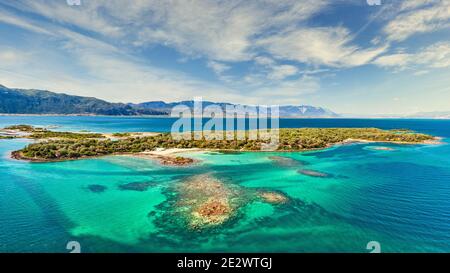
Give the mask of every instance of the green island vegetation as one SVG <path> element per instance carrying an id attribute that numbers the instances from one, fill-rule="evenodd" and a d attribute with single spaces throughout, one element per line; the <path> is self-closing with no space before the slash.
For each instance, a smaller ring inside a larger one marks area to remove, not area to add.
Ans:
<path id="1" fill-rule="evenodd" d="M 36 139 L 48 139 L 52 138 L 71 139 L 83 139 L 100 138 L 104 138 L 103 134 L 93 133 L 88 133 L 80 132 L 82 133 L 66 132 L 53 131 L 43 128 L 36 127 L 29 125 L 11 125 L 13 126 L 8 126 L 2 129 L 4 131 L 15 131 L 25 133 L 27 134 L 21 137 Z M 12 135 L 10 138 L 15 138 Z"/>
<path id="2" fill-rule="evenodd" d="M 131 136 L 131 134 L 126 132 L 127 133 L 113 133 L 112 136 L 117 137 L 127 137 Z"/>
<path id="3" fill-rule="evenodd" d="M 81 133 L 65 132 L 47 131 L 43 131 L 41 132 L 33 132 L 29 137 L 29 138 L 38 139 L 57 138 L 68 139 L 86 139 L 101 138 L 105 138 L 102 134 L 94 133 Z"/>
<path id="4" fill-rule="evenodd" d="M 11 125 L 13 126 L 8 126 L 2 129 L 5 130 L 15 130 L 23 132 L 32 132 L 46 130 L 42 128 L 38 128 L 30 125 Z"/>
<path id="5" fill-rule="evenodd" d="M 251 139 L 247 130 L 243 140 L 208 140 L 203 137 L 201 140 L 179 140 L 173 139 L 170 133 L 162 133 L 157 135 L 136 137 L 134 136 L 116 140 L 102 139 L 94 134 L 59 133 L 58 139 L 50 139 L 31 144 L 20 150 L 12 153 L 13 158 L 34 161 L 57 161 L 117 154 L 128 154 L 154 150 L 158 148 L 194 148 L 231 151 L 260 151 L 263 143 L 269 143 L 269 140 Z M 418 144 L 436 139 L 433 136 L 401 130 L 383 130 L 375 128 L 301 128 L 297 129 L 279 129 L 279 140 L 278 151 L 302 151 L 325 148 L 346 141 L 368 141 Z M 44 131 L 41 136 L 53 137 L 54 132 Z M 223 133 L 229 135 L 230 131 Z"/>

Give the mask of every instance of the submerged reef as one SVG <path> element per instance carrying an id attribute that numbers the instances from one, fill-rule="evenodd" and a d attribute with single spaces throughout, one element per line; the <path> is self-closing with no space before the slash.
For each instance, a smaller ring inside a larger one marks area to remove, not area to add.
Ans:
<path id="1" fill-rule="evenodd" d="M 186 210 L 186 216 L 188 220 L 188 225 L 194 229 L 208 226 L 212 226 L 222 224 L 233 216 L 236 210 L 244 200 L 242 190 L 234 185 L 229 185 L 224 183 L 211 175 L 196 175 L 177 185 L 176 190 L 178 194 L 178 200 L 177 205 L 178 209 Z"/>
<path id="2" fill-rule="evenodd" d="M 278 156 L 269 156 L 268 158 L 275 164 L 279 166 L 288 167 L 296 167 L 301 166 L 306 164 L 305 162 L 294 159 L 290 157 Z"/>
<path id="3" fill-rule="evenodd" d="M 154 182 L 150 182 L 146 181 L 147 182 L 133 182 L 119 185 L 119 189 L 122 190 L 143 191 L 146 191 L 149 187 L 154 186 Z"/>
<path id="4" fill-rule="evenodd" d="M 87 188 L 90 191 L 96 193 L 100 193 L 104 192 L 107 188 L 106 186 L 95 184 L 90 184 L 92 185 L 88 185 Z"/>
<path id="5" fill-rule="evenodd" d="M 231 222 L 239 216 L 240 209 L 249 204 L 255 201 L 260 201 L 276 205 L 288 202 L 288 197 L 278 192 L 247 188 L 221 180 L 210 174 L 195 175 L 181 181 L 168 190 L 168 201 L 160 207 L 165 219 L 159 223 L 177 222 L 178 226 L 182 226 L 186 227 L 190 230 L 195 230 L 199 231 L 221 226 Z M 148 215 L 153 216 L 155 212 Z"/>
<path id="6" fill-rule="evenodd" d="M 312 170 L 305 169 L 301 169 L 301 170 L 296 171 L 301 174 L 314 177 L 318 177 L 327 178 L 333 176 L 330 174 L 321 172 Z"/>
<path id="7" fill-rule="evenodd" d="M 260 192 L 259 195 L 260 198 L 264 201 L 268 203 L 277 204 L 283 204 L 287 202 L 288 200 L 288 198 L 284 195 L 278 192 Z"/>
<path id="8" fill-rule="evenodd" d="M 380 146 L 372 146 L 374 147 L 369 147 L 370 150 L 387 151 L 394 151 L 395 149 L 390 147 Z"/>

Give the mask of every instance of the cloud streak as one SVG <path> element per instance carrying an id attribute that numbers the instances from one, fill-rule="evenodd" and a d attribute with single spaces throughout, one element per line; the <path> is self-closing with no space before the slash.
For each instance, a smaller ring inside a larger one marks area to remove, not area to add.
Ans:
<path id="1" fill-rule="evenodd" d="M 384 32 L 387 36 L 387 39 L 391 41 L 403 41 L 416 34 L 436 31 L 448 28 L 450 27 L 450 1 L 432 0 L 419 1 L 415 0 L 413 1 L 405 1 L 400 8 L 400 13 L 384 27 Z"/>

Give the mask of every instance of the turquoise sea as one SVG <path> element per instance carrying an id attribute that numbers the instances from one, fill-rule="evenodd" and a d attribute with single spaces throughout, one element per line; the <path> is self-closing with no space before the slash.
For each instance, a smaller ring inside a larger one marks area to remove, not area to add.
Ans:
<path id="1" fill-rule="evenodd" d="M 450 136 L 450 120 L 362 119 L 284 119 L 280 121 L 281 127 L 376 127 L 384 129 L 406 128 L 443 137 L 444 145 L 355 144 L 339 146 L 320 151 L 300 153 L 244 153 L 226 154 L 212 153 L 187 155 L 201 159 L 201 163 L 190 168 L 163 167 L 149 160 L 120 156 L 54 163 L 28 163 L 9 159 L 9 153 L 28 144 L 29 140 L 0 140 L 0 252 L 68 252 L 65 245 L 70 241 L 79 241 L 83 252 L 368 252 L 365 245 L 370 241 L 379 241 L 382 252 L 450 252 L 450 147 L 447 143 Z M 221 226 L 201 232 L 185 229 L 170 211 L 174 196 L 170 186 L 196 174 L 209 174 L 227 183 L 247 189 L 279 191 L 289 197 L 287 204 L 275 205 L 254 201 L 241 206 L 235 218 Z M 0 127 L 13 124 L 30 124 L 40 126 L 57 126 L 57 130 L 108 132 L 141 131 L 169 131 L 173 120 L 165 118 L 1 116 Z M 119 186 L 130 182 L 148 182 L 152 185 L 144 191 L 124 190 Z M 292 158 L 297 164 L 279 165 L 268 156 L 280 156 Z M 325 173 L 329 177 L 312 177 L 297 172 L 303 168 Z M 377 146 L 389 147 L 394 150 L 376 150 Z M 92 185 L 97 186 L 98 191 L 92 190 Z"/>

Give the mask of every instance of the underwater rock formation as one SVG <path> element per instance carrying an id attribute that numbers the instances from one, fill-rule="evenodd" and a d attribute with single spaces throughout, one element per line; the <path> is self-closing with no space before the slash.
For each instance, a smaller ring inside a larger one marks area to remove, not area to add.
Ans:
<path id="1" fill-rule="evenodd" d="M 300 169 L 302 170 L 298 170 L 297 172 L 304 175 L 315 177 L 320 177 L 324 178 L 331 177 L 331 175 L 329 174 L 316 171 L 312 170 L 304 169 Z"/>
<path id="2" fill-rule="evenodd" d="M 260 192 L 259 195 L 260 198 L 264 201 L 268 203 L 277 204 L 282 204 L 287 202 L 288 200 L 288 198 L 284 195 L 280 193 L 276 192 Z"/>
<path id="3" fill-rule="evenodd" d="M 154 183 L 152 182 L 130 182 L 132 183 L 123 184 L 119 185 L 119 189 L 122 190 L 143 191 L 145 191 L 150 187 L 154 185 Z"/>
<path id="4" fill-rule="evenodd" d="M 296 167 L 304 165 L 304 162 L 293 159 L 293 158 L 281 156 L 269 156 L 268 158 L 277 165 L 279 166 L 288 167 Z"/>
<path id="5" fill-rule="evenodd" d="M 104 192 L 107 188 L 106 186 L 95 184 L 90 184 L 92 185 L 88 185 L 87 188 L 90 191 L 96 193 L 100 193 Z"/>

